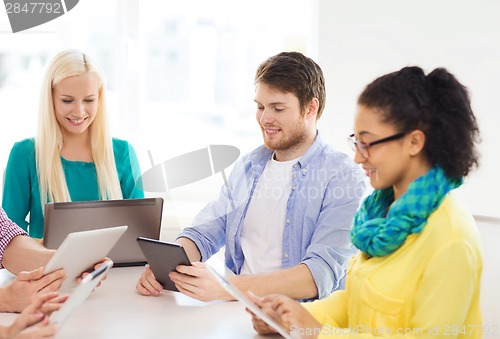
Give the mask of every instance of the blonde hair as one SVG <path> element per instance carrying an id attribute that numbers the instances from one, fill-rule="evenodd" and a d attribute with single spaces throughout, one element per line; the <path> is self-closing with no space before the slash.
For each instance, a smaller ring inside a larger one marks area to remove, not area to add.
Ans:
<path id="1" fill-rule="evenodd" d="M 92 157 L 96 168 L 99 195 L 102 200 L 111 199 L 122 199 L 122 194 L 116 168 L 111 137 L 107 120 L 105 101 L 105 83 L 103 74 L 96 62 L 80 51 L 71 49 L 60 52 L 53 58 L 48 67 L 42 81 L 39 111 L 38 131 L 35 140 L 36 164 L 42 207 L 48 202 L 62 202 L 71 201 L 62 165 L 60 154 L 63 144 L 63 134 L 55 115 L 53 100 L 53 87 L 65 78 L 84 75 L 89 72 L 95 74 L 98 79 L 98 110 L 94 120 L 89 127 Z"/>

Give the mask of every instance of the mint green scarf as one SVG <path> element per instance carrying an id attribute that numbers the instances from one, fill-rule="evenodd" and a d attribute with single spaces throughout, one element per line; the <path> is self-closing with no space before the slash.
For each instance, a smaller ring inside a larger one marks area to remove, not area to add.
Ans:
<path id="1" fill-rule="evenodd" d="M 418 178 L 410 184 L 407 191 L 394 203 L 394 193 L 392 187 L 381 190 L 376 190 L 368 197 L 364 201 L 354 217 L 354 224 L 351 233 L 351 241 L 357 248 L 371 256 L 380 257 L 390 254 L 399 248 L 405 241 L 408 235 L 421 232 L 430 214 L 436 210 L 448 192 L 462 184 L 463 180 L 453 180 L 447 177 L 440 167 L 434 166 L 424 175 Z"/>

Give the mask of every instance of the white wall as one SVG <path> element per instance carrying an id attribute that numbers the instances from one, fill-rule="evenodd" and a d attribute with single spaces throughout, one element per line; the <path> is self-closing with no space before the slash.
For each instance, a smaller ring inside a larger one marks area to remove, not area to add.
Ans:
<path id="1" fill-rule="evenodd" d="M 500 218 L 478 217 L 476 219 L 483 246 L 483 270 L 481 290 L 481 309 L 483 318 L 484 332 L 484 339 L 492 339 L 497 338 L 500 334 L 500 291 L 498 288 L 498 283 L 500 280 L 500 263 L 497 258 L 498 240 L 500 237 Z"/>
<path id="2" fill-rule="evenodd" d="M 345 138 L 352 130 L 353 115 L 357 96 L 367 84 L 379 76 L 409 65 L 418 65 L 428 72 L 437 67 L 445 67 L 470 89 L 473 107 L 480 126 L 483 140 L 479 148 L 482 155 L 480 168 L 473 173 L 458 191 L 462 199 L 474 214 L 500 216 L 499 200 L 500 186 L 500 115 L 498 102 L 500 71 L 500 1 L 486 0 L 465 1 L 461 0 L 424 0 L 412 1 L 390 0 L 353 0 L 345 1 L 319 0 L 319 62 L 325 73 L 327 84 L 327 106 L 320 126 L 329 142 L 339 148 L 348 150 Z"/>
<path id="3" fill-rule="evenodd" d="M 191 100 L 199 114 L 206 117 L 195 121 L 201 132 L 180 139 L 164 130 L 174 121 L 179 121 L 183 115 L 174 113 L 178 109 L 169 106 L 151 107 L 143 104 L 145 76 L 137 83 L 136 65 L 124 62 L 142 56 L 134 53 L 145 45 L 148 29 L 135 11 L 138 4 L 155 4 L 161 0 L 132 0 L 108 1 L 101 12 L 95 10 L 99 0 L 85 0 L 66 15 L 26 33 L 10 34 L 6 13 L 0 14 L 0 52 L 6 58 L 3 62 L 22 62 L 23 58 L 36 55 L 51 55 L 63 48 L 76 47 L 87 51 L 100 61 L 112 83 L 123 84 L 114 89 L 111 111 L 121 113 L 113 116 L 113 128 L 117 136 L 125 138 L 134 144 L 145 166 L 149 165 L 146 150 L 152 148 L 150 139 L 158 134 L 147 121 L 163 128 L 161 150 L 154 152 L 158 161 L 212 143 L 234 143 L 246 151 L 260 143 L 260 137 L 254 124 L 251 86 L 254 68 L 266 57 L 285 49 L 297 49 L 316 59 L 325 72 L 328 92 L 326 109 L 319 125 L 326 140 L 339 149 L 349 151 L 345 138 L 351 131 L 356 98 L 365 85 L 382 74 L 413 64 L 419 65 L 428 71 L 439 66 L 447 67 L 471 90 L 473 106 L 479 122 L 483 139 L 480 149 L 482 154 L 481 165 L 458 191 L 473 213 L 500 217 L 496 195 L 500 190 L 500 157 L 497 151 L 500 147 L 499 114 L 495 99 L 498 90 L 496 81 L 500 76 L 500 0 L 309 0 L 291 1 L 277 0 L 245 2 L 244 8 L 233 7 L 233 19 L 242 23 L 227 42 L 230 50 L 238 49 L 242 52 L 230 54 L 238 71 L 221 78 L 233 88 L 241 89 L 236 94 L 238 104 L 227 108 L 207 104 L 206 100 L 196 99 Z M 14 141 L 34 135 L 39 82 L 46 61 L 39 58 L 23 73 L 18 74 L 9 66 L 10 86 L 0 90 L 0 169 L 4 168 L 10 148 Z M 227 24 L 216 20 L 222 9 L 235 4 L 229 0 L 211 0 L 213 11 L 204 13 L 221 27 Z M 215 111 L 225 119 L 220 132 L 212 133 L 208 122 Z M 95 22 L 93 26 L 71 25 L 91 16 Z M 128 95 L 126 85 L 139 87 L 139 95 Z M 170 1 L 171 9 L 183 13 L 181 4 Z M 282 39 L 277 32 L 283 27 L 290 31 Z M 139 49 L 128 46 L 137 38 Z M 161 155 L 162 150 L 171 150 L 173 154 Z M 164 45 L 164 37 L 156 41 Z M 311 27 L 311 22 L 317 22 L 317 27 Z M 183 109 L 194 106 L 182 104 Z M 249 133 L 241 132 L 246 127 Z"/>

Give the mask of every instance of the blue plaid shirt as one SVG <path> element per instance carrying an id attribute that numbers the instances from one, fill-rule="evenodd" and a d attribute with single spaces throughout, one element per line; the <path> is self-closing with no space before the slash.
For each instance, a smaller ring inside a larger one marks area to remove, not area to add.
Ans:
<path id="1" fill-rule="evenodd" d="M 318 298 L 324 298 L 337 289 L 342 287 L 348 260 L 356 251 L 349 238 L 353 216 L 357 210 L 367 188 L 367 182 L 363 172 L 346 154 L 336 151 L 322 141 L 319 132 L 316 140 L 304 155 L 292 166 L 292 189 L 286 205 L 285 225 L 282 241 L 282 268 L 286 269 L 302 263 L 309 267 L 318 290 Z M 228 179 L 229 188 L 223 187 L 217 200 L 210 202 L 195 218 L 191 227 L 185 228 L 178 237 L 186 237 L 195 242 L 204 262 L 225 245 L 225 262 L 228 268 L 239 274 L 245 258 L 241 246 L 241 233 L 244 219 L 256 185 L 274 151 L 262 146 L 255 150 L 241 157 L 234 167 Z"/>

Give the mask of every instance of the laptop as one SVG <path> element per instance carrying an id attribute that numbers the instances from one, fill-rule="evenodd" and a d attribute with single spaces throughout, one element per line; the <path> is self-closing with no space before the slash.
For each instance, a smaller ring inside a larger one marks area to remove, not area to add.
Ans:
<path id="1" fill-rule="evenodd" d="M 109 258 L 114 262 L 114 267 L 146 265 L 146 259 L 136 240 L 139 236 L 159 240 L 163 207 L 163 198 L 142 198 L 138 199 L 110 200 L 77 202 L 48 203 L 45 207 L 44 234 L 43 245 L 51 249 L 57 249 L 69 233 L 125 225 L 129 226 L 127 230 L 108 254 Z"/>

